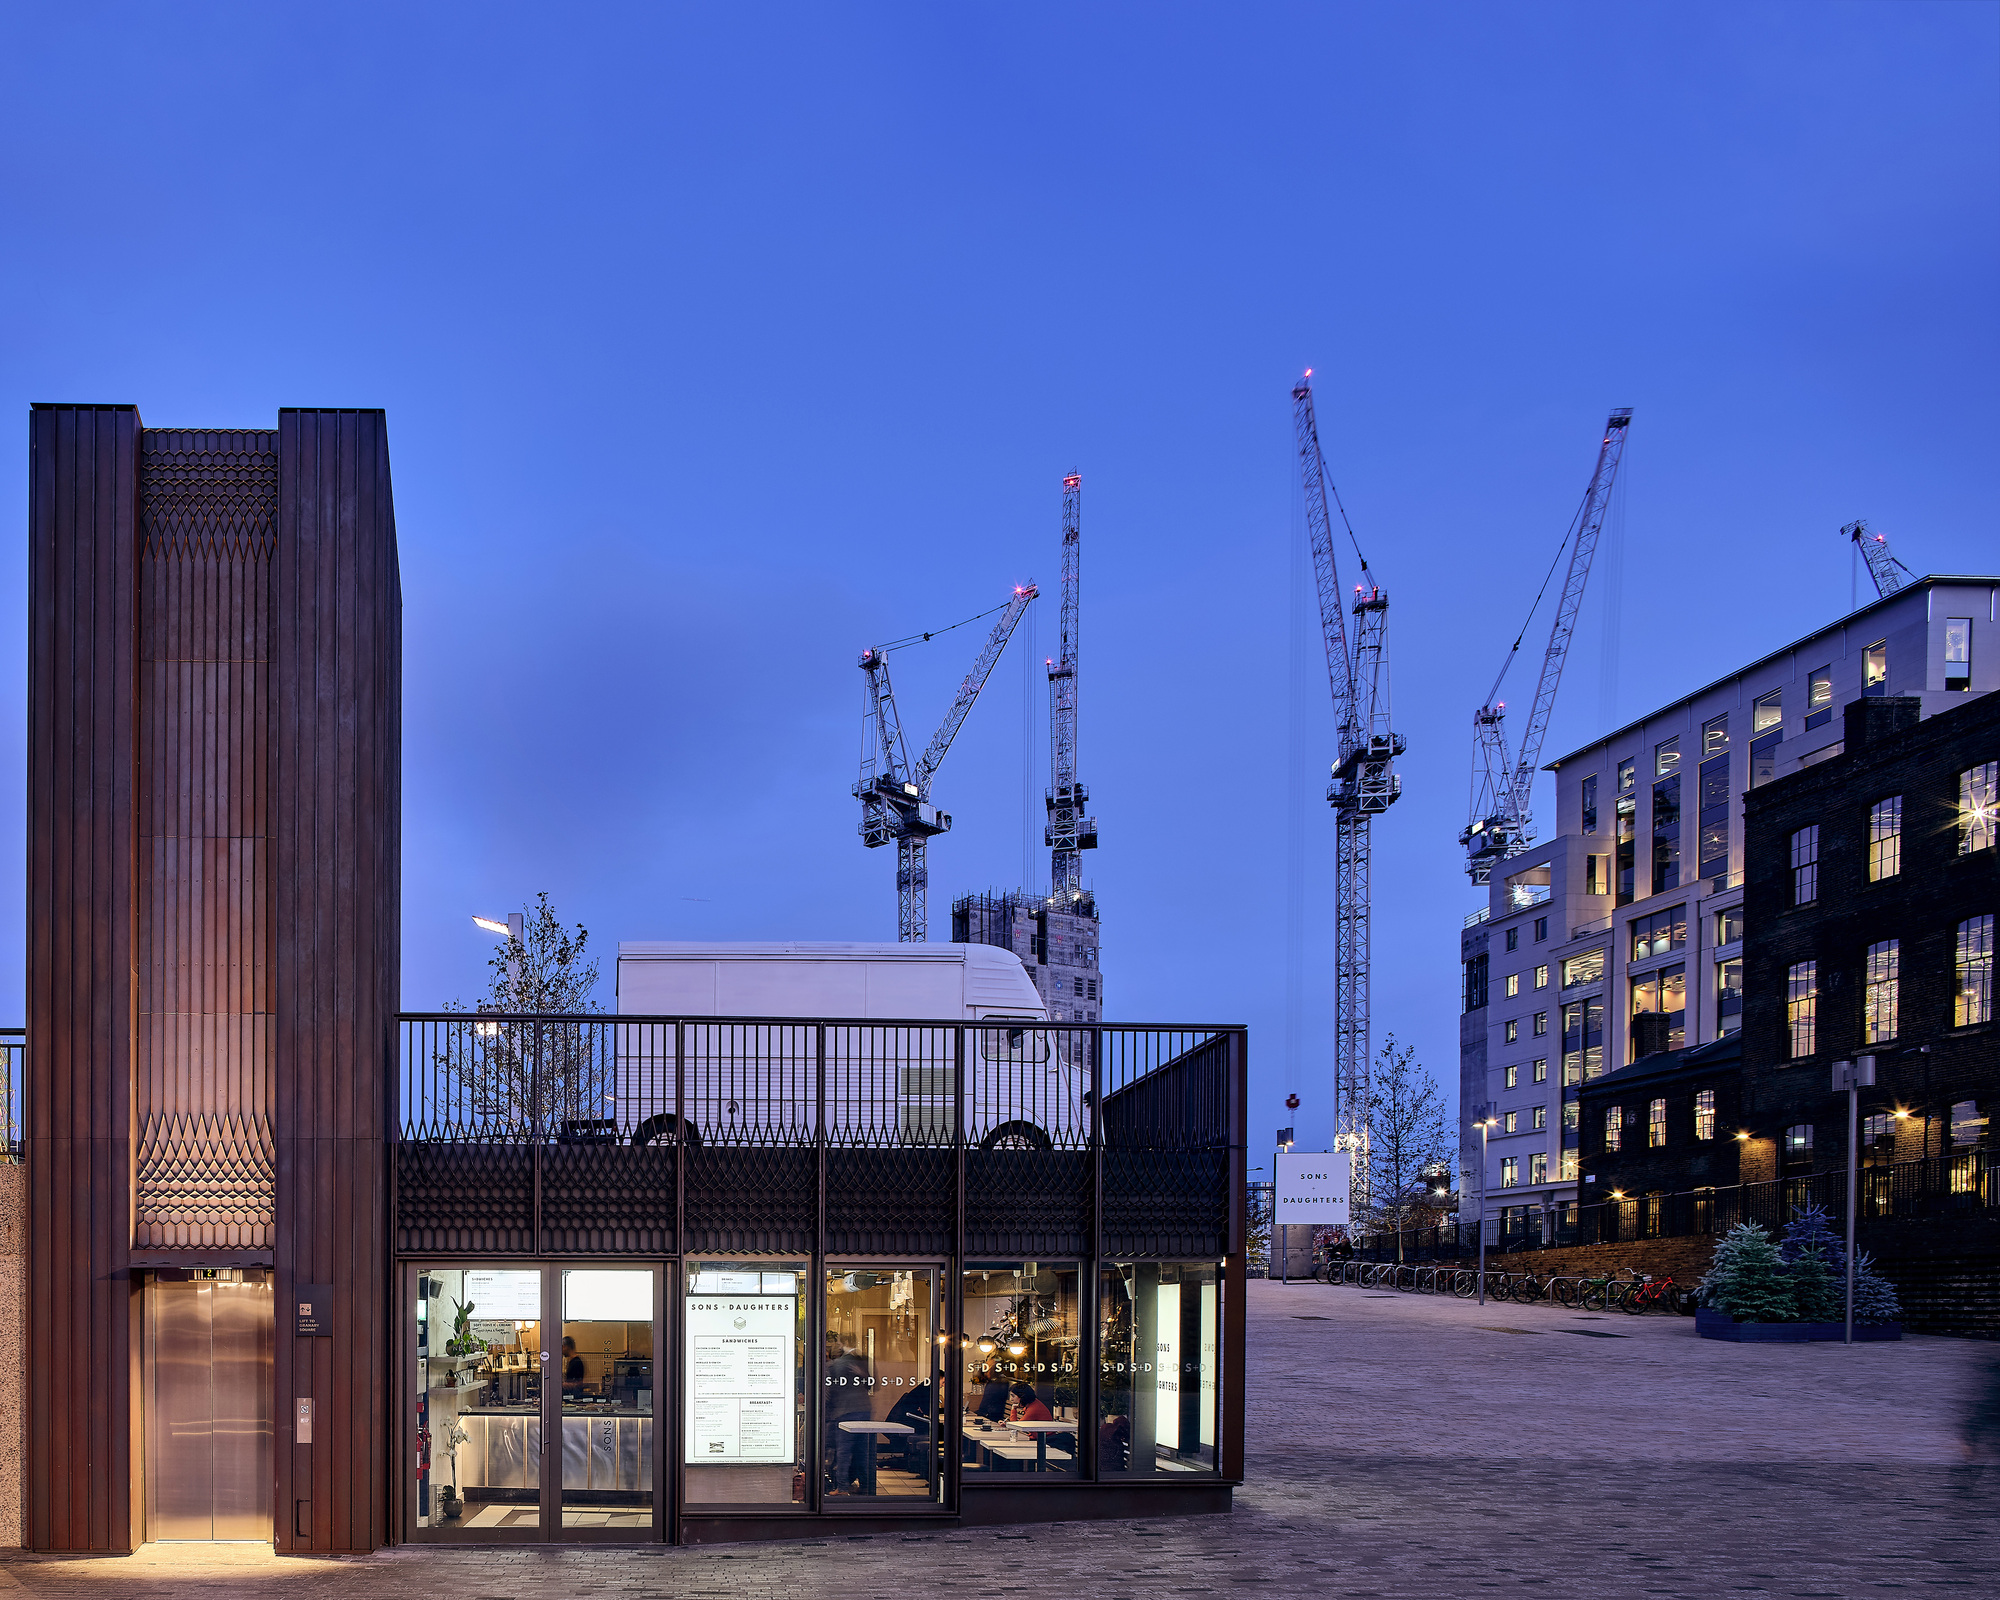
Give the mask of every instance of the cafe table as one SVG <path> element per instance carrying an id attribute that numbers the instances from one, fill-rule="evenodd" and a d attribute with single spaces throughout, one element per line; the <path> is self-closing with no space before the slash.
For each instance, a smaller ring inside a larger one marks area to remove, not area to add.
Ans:
<path id="1" fill-rule="evenodd" d="M 857 1419 L 839 1421 L 837 1428 L 844 1433 L 901 1437 L 913 1435 L 916 1430 L 910 1425 L 892 1422 Z M 862 1455 L 861 1494 L 871 1496 L 876 1493 L 876 1443 L 872 1437 Z"/>
<path id="2" fill-rule="evenodd" d="M 1047 1436 L 1051 1433 L 1075 1433 L 1078 1425 L 1075 1421 L 1049 1420 L 1016 1420 L 1003 1425 L 1018 1432 L 1035 1434 L 1037 1468 L 1045 1468 L 1049 1458 Z"/>

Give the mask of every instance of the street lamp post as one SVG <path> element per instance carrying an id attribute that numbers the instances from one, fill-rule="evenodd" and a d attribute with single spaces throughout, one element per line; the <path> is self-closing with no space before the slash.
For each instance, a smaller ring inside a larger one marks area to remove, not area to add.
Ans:
<path id="1" fill-rule="evenodd" d="M 1479 1244 L 1477 1286 L 1478 1304 L 1483 1307 L 1486 1251 L 1487 1236 L 1485 1230 L 1487 1154 L 1488 1133 L 1495 1120 L 1491 1103 L 1478 1106 L 1478 1119 L 1475 1124 L 1481 1132 L 1481 1155 L 1479 1171 L 1479 1212 L 1477 1224 Z"/>
<path id="2" fill-rule="evenodd" d="M 1848 1098 L 1847 1182 L 1846 1189 L 1845 1342 L 1852 1345 L 1855 1269 L 1857 1190 L 1858 1186 L 1858 1099 L 1860 1087 L 1874 1087 L 1876 1080 L 1876 1057 L 1871 1054 L 1832 1063 L 1832 1087 L 1835 1092 L 1846 1091 Z"/>

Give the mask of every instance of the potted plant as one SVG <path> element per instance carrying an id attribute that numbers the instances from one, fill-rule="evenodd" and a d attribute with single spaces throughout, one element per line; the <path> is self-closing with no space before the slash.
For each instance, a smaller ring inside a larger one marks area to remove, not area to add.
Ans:
<path id="1" fill-rule="evenodd" d="M 462 1514 L 463 1504 L 458 1495 L 455 1482 L 457 1448 L 469 1441 L 469 1434 L 454 1415 L 447 1424 L 443 1442 L 445 1458 L 451 1480 L 440 1488 L 440 1504 L 444 1520 L 457 1520 Z"/>

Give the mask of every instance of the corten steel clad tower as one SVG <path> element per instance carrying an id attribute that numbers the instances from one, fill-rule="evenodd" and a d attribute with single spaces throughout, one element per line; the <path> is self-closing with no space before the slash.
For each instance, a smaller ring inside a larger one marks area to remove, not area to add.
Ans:
<path id="1" fill-rule="evenodd" d="M 38 406 L 31 411 L 28 977 L 30 1268 L 27 1544 L 45 1550 L 130 1551 L 187 1485 L 148 1463 L 142 1407 L 153 1396 L 156 1292 L 214 1272 L 239 1278 L 231 1304 L 270 1439 L 268 1467 L 236 1473 L 240 1519 L 212 1536 L 252 1537 L 259 1517 L 281 1551 L 364 1551 L 385 1542 L 388 1495 L 388 1148 L 399 958 L 400 593 L 384 416 L 373 410 L 282 410 L 275 430 L 147 430 L 132 406 Z M 295 1338 L 293 1309 L 309 1285 L 325 1337 Z"/>

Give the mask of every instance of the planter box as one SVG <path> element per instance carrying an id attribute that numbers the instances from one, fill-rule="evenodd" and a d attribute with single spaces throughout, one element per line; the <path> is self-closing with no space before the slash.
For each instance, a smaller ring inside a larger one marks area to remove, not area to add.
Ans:
<path id="1" fill-rule="evenodd" d="M 1842 1342 L 1845 1337 L 1845 1323 L 1775 1323 L 1737 1322 L 1726 1313 L 1708 1308 L 1698 1308 L 1695 1314 L 1696 1330 L 1700 1337 L 1733 1342 Z M 1856 1324 L 1853 1333 L 1855 1342 L 1900 1341 L 1903 1335 L 1901 1323 L 1872 1325 Z"/>

